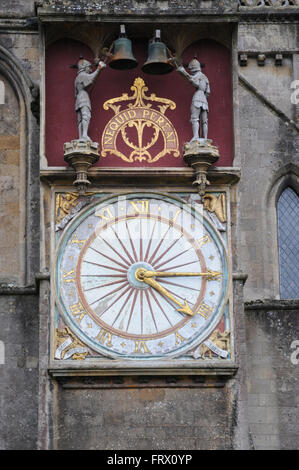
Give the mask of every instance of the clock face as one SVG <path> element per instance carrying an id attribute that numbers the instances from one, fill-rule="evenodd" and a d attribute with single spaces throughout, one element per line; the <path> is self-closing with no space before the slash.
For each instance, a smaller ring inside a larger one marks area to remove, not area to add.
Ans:
<path id="1" fill-rule="evenodd" d="M 79 338 L 94 351 L 113 358 L 142 359 L 159 359 L 187 354 L 208 337 L 220 320 L 227 298 L 228 272 L 226 250 L 217 232 L 203 215 L 198 204 L 190 205 L 186 201 L 165 195 L 145 193 L 130 194 L 106 198 L 81 212 L 63 234 L 57 248 L 55 280 L 57 306 L 66 323 Z"/>

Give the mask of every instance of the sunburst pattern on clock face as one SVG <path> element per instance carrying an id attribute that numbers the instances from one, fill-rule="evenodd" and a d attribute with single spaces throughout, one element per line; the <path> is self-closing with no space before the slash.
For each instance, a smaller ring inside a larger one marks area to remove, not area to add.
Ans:
<path id="1" fill-rule="evenodd" d="M 81 213 L 64 232 L 57 247 L 56 270 L 56 295 L 58 308 L 65 321 L 81 340 L 93 350 L 110 357 L 119 358 L 156 360 L 161 358 L 185 355 L 208 337 L 220 320 L 227 298 L 227 262 L 225 245 L 210 223 L 199 210 L 180 199 L 159 194 L 145 193 L 136 193 L 105 198 Z"/>

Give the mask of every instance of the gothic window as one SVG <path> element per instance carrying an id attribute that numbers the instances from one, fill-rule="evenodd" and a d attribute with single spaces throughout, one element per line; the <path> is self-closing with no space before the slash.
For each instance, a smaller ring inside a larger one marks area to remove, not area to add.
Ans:
<path id="1" fill-rule="evenodd" d="M 278 233 L 279 268 L 280 288 L 280 299 L 290 299 L 299 298 L 299 197 L 292 188 L 288 187 L 281 193 L 277 205 Z"/>

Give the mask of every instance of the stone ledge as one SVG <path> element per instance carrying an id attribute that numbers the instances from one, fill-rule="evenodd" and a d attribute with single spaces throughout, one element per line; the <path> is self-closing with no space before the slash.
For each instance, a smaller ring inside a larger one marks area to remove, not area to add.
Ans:
<path id="1" fill-rule="evenodd" d="M 298 310 L 299 312 L 299 299 L 282 300 L 270 299 L 265 299 L 263 300 L 258 300 L 247 302 L 245 302 L 244 307 L 245 307 L 245 311 L 270 310 Z"/>
<path id="2" fill-rule="evenodd" d="M 243 285 L 246 283 L 248 276 L 248 274 L 240 272 L 233 272 L 233 281 L 240 281 L 244 284 Z"/>
<path id="3" fill-rule="evenodd" d="M 94 167 L 89 170 L 88 175 L 92 183 L 93 187 L 103 186 L 107 185 L 108 179 L 110 185 L 127 183 L 126 184 L 136 185 L 136 178 L 138 178 L 138 183 L 150 184 L 157 184 L 161 183 L 166 184 L 192 184 L 194 177 L 194 173 L 192 168 L 185 167 L 179 168 L 172 167 L 138 168 L 134 167 L 130 168 L 104 167 Z M 211 184 L 235 184 L 240 180 L 241 174 L 241 169 L 234 167 L 214 167 L 209 170 L 208 176 Z M 48 167 L 50 168 L 41 170 L 40 174 L 41 180 L 51 185 L 56 183 L 61 185 L 63 181 L 69 184 L 74 179 L 74 171 L 66 167 Z"/>
<path id="4" fill-rule="evenodd" d="M 144 388 L 148 389 L 153 388 L 216 388 L 224 387 L 227 381 L 227 376 L 215 375 L 217 376 L 188 376 L 184 375 L 180 376 L 174 374 L 168 376 L 162 375 L 158 376 L 156 375 L 123 376 L 121 375 L 113 376 L 65 377 L 54 377 L 64 389 L 113 389 L 136 388 L 140 389 Z"/>
<path id="5" fill-rule="evenodd" d="M 24 287 L 13 285 L 15 286 L 12 286 L 8 284 L 0 284 L 0 296 L 4 296 L 27 295 L 37 295 L 38 291 L 36 287 L 32 286 L 28 286 Z"/>
<path id="6" fill-rule="evenodd" d="M 71 366 L 61 363 L 49 368 L 48 372 L 51 377 L 59 381 L 65 388 L 124 388 L 125 385 L 139 387 L 185 387 L 223 387 L 227 381 L 235 375 L 238 369 L 237 365 L 234 363 L 221 364 L 211 361 L 197 365 L 184 364 L 176 365 L 174 360 L 161 362 L 156 367 L 149 363 L 129 361 L 133 363 L 129 366 L 124 367 L 117 361 L 112 361 L 103 360 L 100 365 L 94 361 L 93 365 L 81 362 L 77 364 L 72 363 Z"/>
<path id="7" fill-rule="evenodd" d="M 160 361 L 153 365 L 153 361 L 138 361 L 130 360 L 130 366 L 125 366 L 121 361 L 104 359 L 100 361 L 91 359 L 84 362 L 80 361 L 76 363 L 68 361 L 59 361 L 59 364 L 52 362 L 49 372 L 52 376 L 60 377 L 67 376 L 98 376 L 131 375 L 222 375 L 234 375 L 237 369 L 237 365 L 233 362 L 227 362 L 223 364 L 212 360 L 198 361 L 193 360 L 178 364 L 178 360 L 173 359 Z"/>
<path id="8" fill-rule="evenodd" d="M 21 295 L 39 295 L 39 286 L 40 282 L 45 281 L 50 281 L 50 274 L 47 272 L 40 272 L 35 275 L 35 285 L 25 286 L 20 286 L 16 284 L 7 282 L 0 282 L 0 296 Z"/>

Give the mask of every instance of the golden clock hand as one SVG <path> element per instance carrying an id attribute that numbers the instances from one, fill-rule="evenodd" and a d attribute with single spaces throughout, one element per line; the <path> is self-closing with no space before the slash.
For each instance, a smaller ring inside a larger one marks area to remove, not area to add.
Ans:
<path id="1" fill-rule="evenodd" d="M 179 312 L 192 316 L 194 315 L 194 313 L 189 306 L 186 300 L 185 299 L 185 304 L 183 304 L 179 301 L 162 286 L 155 280 L 151 278 L 144 278 L 142 281 L 144 282 L 155 289 L 161 294 L 165 296 L 169 299 L 173 301 L 175 303 L 180 307 L 178 310 Z M 142 280 L 140 279 L 136 278 L 139 280 Z"/>
<path id="2" fill-rule="evenodd" d="M 150 278 L 155 276 L 160 277 L 175 277 L 198 276 L 205 277 L 209 280 L 211 280 L 216 277 L 220 276 L 223 273 L 210 270 L 206 272 L 166 272 L 154 271 L 146 270 L 143 274 L 144 278 Z"/>

